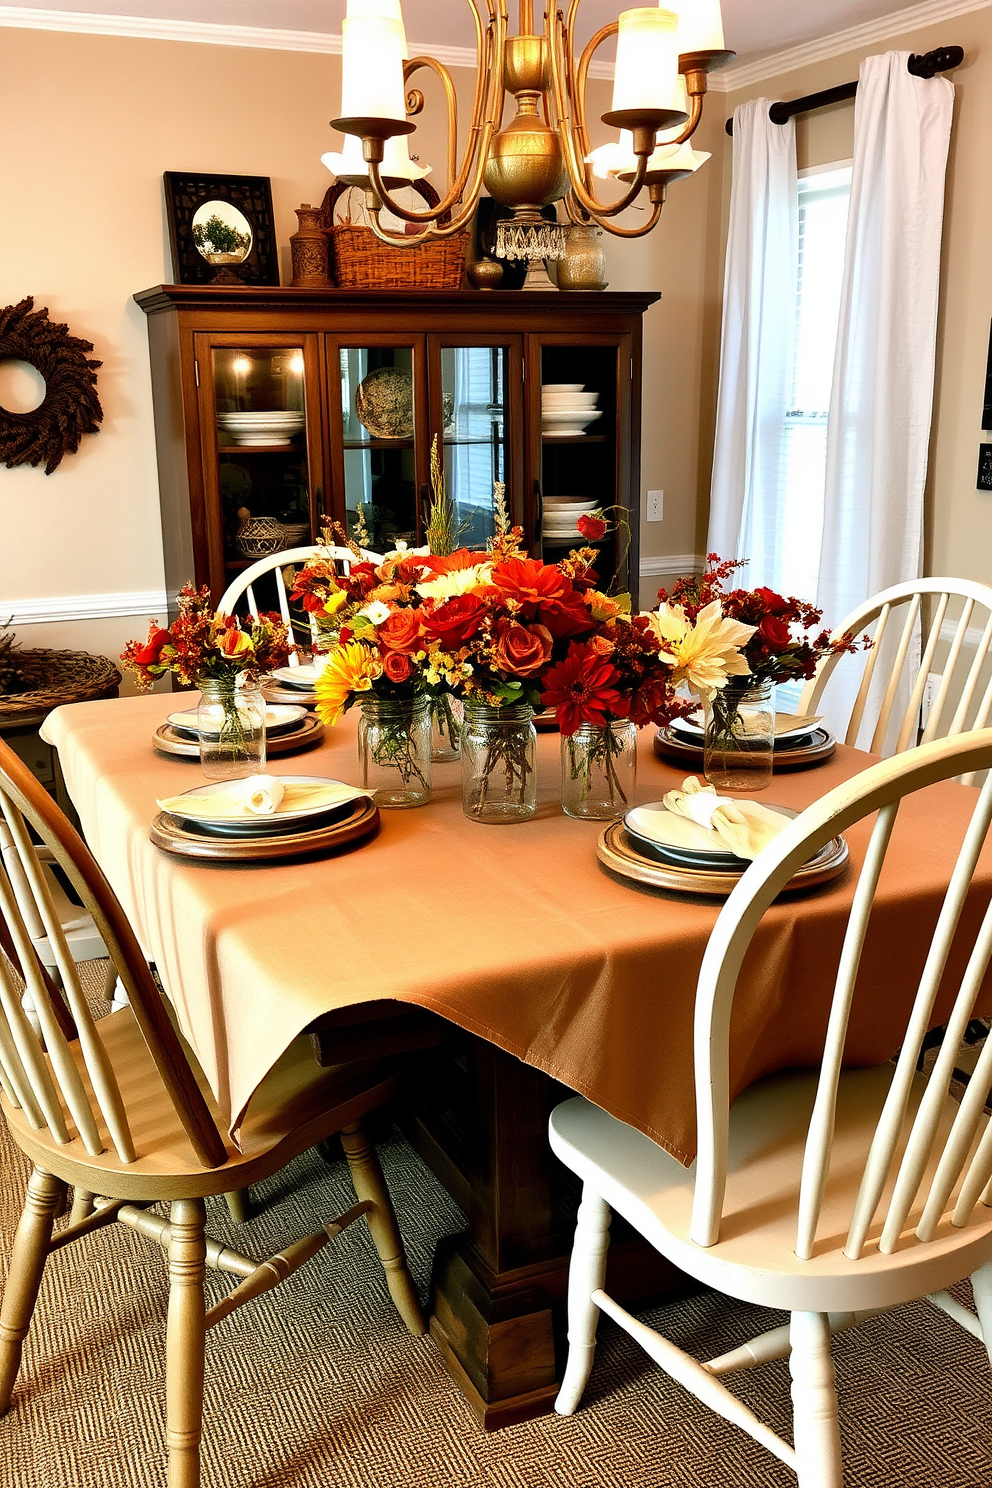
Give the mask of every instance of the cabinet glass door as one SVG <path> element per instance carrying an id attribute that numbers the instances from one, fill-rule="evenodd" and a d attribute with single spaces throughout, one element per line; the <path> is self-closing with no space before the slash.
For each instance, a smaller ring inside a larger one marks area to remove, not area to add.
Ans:
<path id="1" fill-rule="evenodd" d="M 454 504 L 457 524 L 460 528 L 459 545 L 482 549 L 494 531 L 493 488 L 496 481 L 509 485 L 507 436 L 508 348 L 500 345 L 484 346 L 444 346 L 440 347 L 442 440 L 447 491 Z"/>
<path id="2" fill-rule="evenodd" d="M 388 347 L 342 347 L 339 351 L 340 399 L 343 457 L 345 518 L 349 535 L 375 552 L 384 553 L 401 541 L 414 545 L 417 538 L 416 405 L 412 346 Z"/>
<path id="3" fill-rule="evenodd" d="M 310 542 L 311 531 L 304 347 L 300 345 L 211 346 L 214 421 L 216 428 L 217 475 L 225 581 L 267 552 Z"/>
<path id="4" fill-rule="evenodd" d="M 576 526 L 580 514 L 591 509 L 616 507 L 625 488 L 623 452 L 618 437 L 618 350 L 616 345 L 544 344 L 541 348 L 541 441 L 540 490 L 542 510 L 541 537 L 544 561 L 557 562 L 573 547 L 586 545 Z M 629 541 L 629 521 L 610 512 L 610 530 L 600 542 L 597 570 L 604 589 L 619 574 L 625 580 Z"/>

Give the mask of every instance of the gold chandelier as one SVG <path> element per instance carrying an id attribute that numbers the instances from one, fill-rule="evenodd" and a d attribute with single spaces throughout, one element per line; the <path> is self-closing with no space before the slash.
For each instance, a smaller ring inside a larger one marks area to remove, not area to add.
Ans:
<path id="1" fill-rule="evenodd" d="M 458 125 L 455 90 L 449 71 L 431 55 L 409 57 L 400 0 L 348 0 L 343 32 L 341 116 L 331 123 L 348 137 L 344 154 L 321 157 L 340 179 L 365 186 L 370 226 L 382 241 L 405 246 L 457 233 L 469 224 L 483 190 L 513 213 L 498 225 L 497 256 L 533 260 L 562 257 L 568 225 L 545 221 L 541 209 L 563 199 L 570 224 L 596 223 L 618 237 L 639 237 L 651 231 L 659 220 L 670 183 L 687 177 L 708 158 L 687 145 L 701 120 L 708 73 L 731 62 L 736 54 L 725 49 L 720 0 L 669 0 L 669 4 L 628 10 L 595 34 L 575 61 L 575 21 L 580 0 L 570 0 L 567 12 L 547 10 L 541 35 L 534 28 L 533 0 L 519 0 L 519 35 L 509 36 L 505 0 L 466 0 L 475 24 L 478 62 L 471 122 L 461 161 L 456 158 Z M 420 69 L 429 69 L 441 82 L 447 110 L 448 189 L 435 205 L 416 209 L 395 199 L 396 189 L 427 173 L 409 159 L 407 138 L 424 106 L 424 95 L 409 82 Z M 586 116 L 586 90 L 590 67 L 598 47 L 615 35 L 617 44 L 612 106 L 602 122 L 620 131 L 619 139 L 590 153 Z M 614 220 L 634 202 L 645 189 L 651 208 L 643 225 L 623 228 Z M 626 188 L 616 200 L 604 203 L 595 194 L 593 177 L 614 178 Z M 394 233 L 379 220 L 384 209 L 414 230 Z M 516 99 L 516 115 L 501 128 L 506 92 Z"/>

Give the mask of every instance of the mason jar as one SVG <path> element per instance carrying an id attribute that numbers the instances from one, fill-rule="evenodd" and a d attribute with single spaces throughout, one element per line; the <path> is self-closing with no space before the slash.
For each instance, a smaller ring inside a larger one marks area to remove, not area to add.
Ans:
<path id="1" fill-rule="evenodd" d="M 637 763 L 637 729 L 629 719 L 612 721 L 602 726 L 583 724 L 571 735 L 561 738 L 561 802 L 566 815 L 578 819 L 609 820 L 621 816 L 633 805 Z"/>
<path id="2" fill-rule="evenodd" d="M 772 681 L 747 678 L 730 678 L 725 687 L 704 705 L 704 773 L 707 781 L 717 789 L 751 793 L 766 789 L 771 783 L 773 766 L 775 713 Z"/>
<path id="3" fill-rule="evenodd" d="M 434 763 L 453 762 L 459 758 L 461 729 L 465 709 L 461 699 L 449 693 L 443 693 L 431 698 L 431 715 L 432 731 L 431 758 Z"/>
<path id="4" fill-rule="evenodd" d="M 206 678 L 199 683 L 201 695 L 197 708 L 197 727 L 202 771 L 209 780 L 239 779 L 264 772 L 266 762 L 265 701 L 258 686 L 238 686 L 234 681 Z"/>
<path id="5" fill-rule="evenodd" d="M 536 734 L 531 707 L 525 704 L 497 708 L 466 700 L 461 738 L 462 788 L 463 811 L 470 820 L 490 824 L 510 824 L 527 820 L 535 815 L 537 800 L 536 764 Z"/>
<path id="6" fill-rule="evenodd" d="M 361 698 L 361 714 L 358 739 L 363 784 L 379 808 L 408 808 L 425 805 L 431 798 L 431 733 L 430 700 L 426 695 L 410 700 L 385 700 L 370 696 Z"/>

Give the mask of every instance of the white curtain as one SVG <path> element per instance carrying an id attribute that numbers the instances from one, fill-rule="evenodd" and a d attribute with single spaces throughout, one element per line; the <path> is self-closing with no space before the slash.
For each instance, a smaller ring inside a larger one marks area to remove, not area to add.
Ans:
<path id="1" fill-rule="evenodd" d="M 924 494 L 933 394 L 944 182 L 954 96 L 953 86 L 946 78 L 922 79 L 907 73 L 907 51 L 868 58 L 862 65 L 855 114 L 855 148 L 845 270 L 828 427 L 824 519 L 817 600 L 829 625 L 838 625 L 856 604 L 890 585 L 921 574 Z M 861 669 L 840 664 L 828 688 L 824 711 L 835 726 L 849 717 Z"/>
<path id="2" fill-rule="evenodd" d="M 781 531 L 778 503 L 784 422 L 793 369 L 798 251 L 797 173 L 794 123 L 775 125 L 769 120 L 770 99 L 757 99 L 739 106 L 734 112 L 733 177 L 725 283 L 720 373 L 707 551 L 752 560 L 742 581 L 750 585 L 771 582 L 777 570 Z"/>

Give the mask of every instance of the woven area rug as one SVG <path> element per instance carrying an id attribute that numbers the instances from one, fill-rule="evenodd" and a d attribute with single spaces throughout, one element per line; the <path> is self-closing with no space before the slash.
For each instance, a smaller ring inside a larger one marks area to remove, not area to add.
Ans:
<path id="1" fill-rule="evenodd" d="M 359 1224 L 273 1293 L 236 1313 L 207 1335 L 204 1488 L 668 1488 L 775 1488 L 796 1483 L 789 1471 L 667 1379 L 611 1324 L 603 1324 L 595 1370 L 581 1410 L 569 1420 L 551 1416 L 492 1434 L 484 1433 L 447 1376 L 432 1341 L 411 1339 L 391 1308 L 373 1246 Z M 119 1225 L 83 1240 L 50 1259 L 12 1408 L 0 1425 L 0 1488 L 160 1488 L 164 1483 L 164 1324 L 167 1294 L 164 1252 Z M 834 1341 L 848 1488 L 988 1488 L 992 1481 L 992 1393 L 985 1350 L 943 1315 L 923 1302 L 864 1325 Z M 244 1227 L 230 1224 L 223 1201 L 211 1205 L 211 1234 L 260 1259 L 312 1230 L 353 1203 L 346 1167 L 309 1153 L 254 1194 L 256 1217 Z M 462 1217 L 411 1149 L 398 1137 L 380 1147 L 416 1282 L 425 1296 L 435 1242 L 463 1225 Z M 719 1354 L 785 1318 L 707 1294 L 644 1315 L 647 1320 L 700 1359 Z M 734 1387 L 753 1411 L 790 1437 L 787 1366 L 782 1363 L 735 1376 Z M 0 1135 L 0 1266 L 4 1275 L 28 1167 L 2 1128 Z M 221 1296 L 233 1280 L 208 1271 L 209 1297 Z"/>

